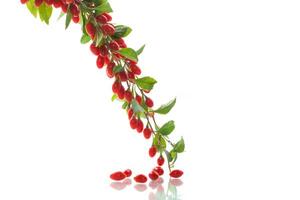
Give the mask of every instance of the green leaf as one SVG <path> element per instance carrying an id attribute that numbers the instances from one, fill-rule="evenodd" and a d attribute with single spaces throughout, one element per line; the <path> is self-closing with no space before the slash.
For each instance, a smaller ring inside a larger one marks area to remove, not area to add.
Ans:
<path id="1" fill-rule="evenodd" d="M 153 144 L 157 149 L 160 153 L 164 151 L 166 148 L 166 143 L 165 139 L 158 134 L 157 133 L 153 139 Z"/>
<path id="2" fill-rule="evenodd" d="M 72 18 L 72 15 L 70 11 L 68 10 L 70 9 L 68 9 L 66 17 L 65 26 L 65 28 L 66 30 L 69 26 Z"/>
<path id="3" fill-rule="evenodd" d="M 124 102 L 122 106 L 123 109 L 126 109 L 129 104 L 127 103 L 129 102 Z"/>
<path id="4" fill-rule="evenodd" d="M 131 48 L 123 48 L 117 52 L 126 58 L 130 59 L 131 60 L 136 62 L 138 61 L 138 57 L 136 52 Z"/>
<path id="5" fill-rule="evenodd" d="M 165 104 L 161 106 L 156 110 L 153 111 L 156 113 L 161 114 L 165 114 L 169 113 L 172 108 L 173 108 L 176 103 L 176 98 L 172 100 L 166 104 Z"/>
<path id="6" fill-rule="evenodd" d="M 85 44 L 89 42 L 91 39 L 89 35 L 83 34 L 80 41 L 82 43 L 80 44 Z"/>
<path id="7" fill-rule="evenodd" d="M 157 82 L 154 78 L 148 76 L 146 77 L 136 79 L 136 84 L 141 88 L 149 91 L 152 90 L 152 89 Z"/>
<path id="8" fill-rule="evenodd" d="M 101 32 L 97 32 L 96 43 L 95 44 L 97 47 L 100 46 L 101 42 L 102 44 L 103 38 L 103 33 Z"/>
<path id="9" fill-rule="evenodd" d="M 169 151 L 165 150 L 165 152 L 168 162 L 171 162 L 173 159 Z"/>
<path id="10" fill-rule="evenodd" d="M 118 73 L 122 71 L 123 71 L 123 69 L 122 65 L 118 65 L 113 68 L 113 73 Z"/>
<path id="11" fill-rule="evenodd" d="M 185 143 L 183 138 L 181 138 L 181 140 L 176 143 L 173 150 L 178 153 L 180 153 L 184 152 L 185 148 Z"/>
<path id="12" fill-rule="evenodd" d="M 61 12 L 57 20 L 60 20 L 64 15 L 65 17 L 65 13 L 63 12 Z"/>
<path id="13" fill-rule="evenodd" d="M 165 136 L 170 134 L 175 128 L 175 122 L 172 120 L 166 123 L 159 129 L 156 131 L 163 135 L 165 135 Z"/>
<path id="14" fill-rule="evenodd" d="M 134 113 L 146 112 L 145 111 L 140 105 L 139 105 L 135 99 L 133 99 L 131 103 Z"/>
<path id="15" fill-rule="evenodd" d="M 26 5 L 28 9 L 34 17 L 37 17 L 38 9 L 37 7 L 36 9 L 34 2 L 36 1 L 34 0 L 29 0 L 26 4 Z"/>
<path id="16" fill-rule="evenodd" d="M 115 26 L 115 32 L 113 36 L 113 37 L 118 38 L 120 38 L 128 36 L 132 31 L 133 30 L 129 27 L 122 25 L 119 25 Z"/>
<path id="17" fill-rule="evenodd" d="M 97 14 L 108 13 L 113 12 L 113 11 L 109 3 L 107 2 L 104 3 L 100 5 L 93 9 L 96 10 Z"/>
<path id="18" fill-rule="evenodd" d="M 42 3 L 38 9 L 39 10 L 39 14 L 41 21 L 45 21 L 46 24 L 49 24 L 49 21 L 51 17 L 53 8 L 51 7 L 53 6 L 47 6 L 44 2 L 43 5 Z"/>
<path id="19" fill-rule="evenodd" d="M 111 98 L 111 102 L 112 101 L 116 100 L 118 96 L 115 94 L 113 94 Z"/>
<path id="20" fill-rule="evenodd" d="M 145 47 L 145 45 L 143 45 L 143 46 L 135 52 L 139 55 L 143 52 L 143 51 Z"/>

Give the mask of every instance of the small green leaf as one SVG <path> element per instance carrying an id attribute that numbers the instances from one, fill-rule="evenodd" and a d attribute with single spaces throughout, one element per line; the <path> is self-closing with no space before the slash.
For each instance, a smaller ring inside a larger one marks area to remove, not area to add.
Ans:
<path id="1" fill-rule="evenodd" d="M 153 139 L 153 144 L 157 149 L 160 153 L 164 151 L 166 148 L 166 143 L 165 139 L 158 134 L 157 133 Z"/>
<path id="2" fill-rule="evenodd" d="M 136 62 L 138 61 L 138 57 L 136 52 L 131 48 L 123 48 L 117 52 L 126 58 L 130 59 L 131 60 Z"/>
<path id="3" fill-rule="evenodd" d="M 173 159 L 169 151 L 165 150 L 165 152 L 168 162 L 171 162 Z"/>
<path id="4" fill-rule="evenodd" d="M 161 114 L 165 114 L 169 113 L 172 108 L 173 108 L 176 103 L 176 98 L 172 100 L 166 104 L 163 105 L 156 110 L 153 111 L 156 113 Z"/>
<path id="5" fill-rule="evenodd" d="M 134 98 L 131 103 L 134 113 L 146 112 L 145 111 L 143 108 L 143 107 L 140 106 Z"/>
<path id="6" fill-rule="evenodd" d="M 107 2 L 104 3 L 100 5 L 93 9 L 96 10 L 97 14 L 108 13 L 113 12 L 113 11 L 109 3 Z"/>
<path id="7" fill-rule="evenodd" d="M 176 143 L 173 150 L 178 153 L 182 153 L 185 149 L 185 143 L 183 138 L 181 138 L 181 140 Z"/>
<path id="8" fill-rule="evenodd" d="M 95 44 L 97 47 L 100 46 L 101 42 L 102 44 L 103 38 L 103 33 L 101 32 L 97 32 L 96 43 Z"/>
<path id="9" fill-rule="evenodd" d="M 143 45 L 143 46 L 135 52 L 139 55 L 143 52 L 143 51 L 145 47 L 145 45 Z"/>
<path id="10" fill-rule="evenodd" d="M 128 102 L 124 102 L 122 106 L 123 109 L 126 109 L 128 105 Z"/>
<path id="11" fill-rule="evenodd" d="M 68 10 L 70 9 L 68 9 L 66 17 L 65 26 L 65 28 L 66 30 L 69 26 L 72 18 L 72 15 L 70 11 Z"/>
<path id="12" fill-rule="evenodd" d="M 65 17 L 65 13 L 63 12 L 61 12 L 57 20 L 60 20 L 64 15 Z"/>
<path id="13" fill-rule="evenodd" d="M 47 6 L 44 2 L 43 5 L 42 3 L 38 9 L 39 10 L 39 14 L 41 21 L 45 21 L 46 24 L 49 24 L 49 21 L 51 17 L 53 8 L 51 7 L 53 6 Z"/>
<path id="14" fill-rule="evenodd" d="M 80 44 L 85 44 L 89 42 L 91 39 L 89 35 L 83 34 L 80 41 L 82 43 Z"/>
<path id="15" fill-rule="evenodd" d="M 122 65 L 118 65 L 113 68 L 113 73 L 118 73 L 122 71 L 123 71 L 123 69 Z"/>
<path id="16" fill-rule="evenodd" d="M 136 84 L 143 89 L 148 90 L 148 91 L 152 90 L 152 89 L 157 82 L 154 78 L 148 76 L 146 77 L 136 79 Z"/>
<path id="17" fill-rule="evenodd" d="M 26 4 L 26 5 L 28 9 L 34 17 L 37 17 L 38 9 L 37 7 L 36 9 L 34 2 L 36 1 L 32 0 L 29 0 Z"/>
<path id="18" fill-rule="evenodd" d="M 175 122 L 172 120 L 166 123 L 159 129 L 156 131 L 163 135 L 165 135 L 165 136 L 170 134 L 175 128 Z"/>
<path id="19" fill-rule="evenodd" d="M 130 27 L 122 25 L 119 25 L 115 26 L 115 32 L 113 36 L 113 37 L 118 38 L 126 37 L 127 36 L 132 32 L 132 29 Z"/>
<path id="20" fill-rule="evenodd" d="M 113 94 L 111 98 L 111 102 L 112 101 L 116 100 L 118 96 L 115 94 Z"/>

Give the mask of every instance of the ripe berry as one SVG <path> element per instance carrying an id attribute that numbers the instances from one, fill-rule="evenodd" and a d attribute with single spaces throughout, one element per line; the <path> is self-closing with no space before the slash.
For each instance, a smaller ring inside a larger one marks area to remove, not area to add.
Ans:
<path id="1" fill-rule="evenodd" d="M 134 113 L 133 109 L 131 107 L 130 110 L 129 108 L 127 112 L 128 114 L 128 118 L 131 119 Z"/>
<path id="2" fill-rule="evenodd" d="M 35 0 L 34 4 L 35 4 L 36 7 L 40 7 L 43 2 L 43 0 Z"/>
<path id="3" fill-rule="evenodd" d="M 153 170 L 157 172 L 160 176 L 164 174 L 164 170 L 159 166 L 157 166 L 157 167 L 153 169 Z"/>
<path id="4" fill-rule="evenodd" d="M 96 28 L 94 26 L 90 21 L 89 23 L 87 23 L 85 27 L 86 29 L 86 31 L 91 38 L 94 39 L 95 37 L 96 32 Z"/>
<path id="5" fill-rule="evenodd" d="M 122 38 L 117 39 L 115 40 L 119 45 L 121 48 L 126 48 L 127 46 L 125 42 Z"/>
<path id="6" fill-rule="evenodd" d="M 156 147 L 154 146 L 152 146 L 149 150 L 149 155 L 150 157 L 154 157 L 156 155 L 157 151 Z"/>
<path id="7" fill-rule="evenodd" d="M 130 65 L 130 68 L 131 72 L 135 74 L 136 75 L 140 75 L 141 74 L 141 70 L 137 65 L 133 64 L 134 65 Z"/>
<path id="8" fill-rule="evenodd" d="M 63 13 L 66 13 L 68 9 L 68 5 L 66 4 L 62 4 L 61 7 Z"/>
<path id="9" fill-rule="evenodd" d="M 102 24 L 106 24 L 108 21 L 107 17 L 105 15 L 101 14 L 101 15 L 96 16 L 96 20 L 97 22 Z"/>
<path id="10" fill-rule="evenodd" d="M 98 47 L 96 47 L 95 43 L 93 43 L 90 45 L 90 49 L 93 54 L 97 56 L 101 55 L 100 54 L 100 48 Z"/>
<path id="11" fill-rule="evenodd" d="M 125 71 L 121 71 L 123 72 L 119 72 L 118 75 L 119 79 L 124 82 L 128 80 L 128 79 L 127 75 Z"/>
<path id="12" fill-rule="evenodd" d="M 120 82 L 119 81 L 115 81 L 112 86 L 112 90 L 116 95 L 122 86 Z"/>
<path id="13" fill-rule="evenodd" d="M 140 104 L 142 103 L 142 97 L 138 95 L 136 95 L 136 98 L 135 98 L 139 105 Z"/>
<path id="14" fill-rule="evenodd" d="M 51 6 L 54 2 L 54 0 L 44 0 L 45 3 L 49 6 Z"/>
<path id="15" fill-rule="evenodd" d="M 98 68 L 100 69 L 103 68 L 104 64 L 104 58 L 100 56 L 98 56 L 97 59 L 96 63 Z"/>
<path id="16" fill-rule="evenodd" d="M 100 54 L 103 58 L 104 57 L 108 56 L 109 52 L 105 45 L 102 45 L 100 48 Z"/>
<path id="17" fill-rule="evenodd" d="M 134 180 L 139 183 L 143 183 L 147 182 L 147 177 L 145 175 L 141 174 L 136 176 L 135 175 Z"/>
<path id="18" fill-rule="evenodd" d="M 118 97 L 120 100 L 124 99 L 124 95 L 125 91 L 124 87 L 121 85 L 121 86 L 117 93 Z"/>
<path id="19" fill-rule="evenodd" d="M 155 171 L 154 170 L 148 174 L 149 178 L 154 181 L 158 179 L 159 178 L 159 174 Z"/>
<path id="20" fill-rule="evenodd" d="M 70 11 L 73 17 L 74 16 L 79 16 L 80 12 L 77 5 L 75 4 L 71 4 L 70 7 Z"/>
<path id="21" fill-rule="evenodd" d="M 137 124 L 138 122 L 136 118 L 134 116 L 130 121 L 130 125 L 132 129 L 136 129 L 137 128 Z"/>
<path id="22" fill-rule="evenodd" d="M 135 79 L 135 75 L 131 72 L 128 72 L 127 74 L 129 79 Z"/>
<path id="23" fill-rule="evenodd" d="M 20 0 L 21 3 L 24 4 L 28 2 L 28 0 Z"/>
<path id="24" fill-rule="evenodd" d="M 55 8 L 58 8 L 62 6 L 63 4 L 61 0 L 54 0 L 53 5 Z"/>
<path id="25" fill-rule="evenodd" d="M 119 181 L 124 179 L 125 177 L 126 179 L 126 175 L 122 172 L 118 171 L 120 172 L 116 172 L 110 175 L 110 177 L 112 180 Z"/>
<path id="26" fill-rule="evenodd" d="M 113 70 L 113 69 L 115 65 L 113 62 L 109 63 L 107 66 L 106 73 L 109 78 L 113 78 L 114 77 Z"/>
<path id="27" fill-rule="evenodd" d="M 140 133 L 143 131 L 144 126 L 142 120 L 139 119 L 137 125 L 137 132 Z"/>
<path id="28" fill-rule="evenodd" d="M 175 170 L 171 171 L 171 173 L 169 175 L 174 178 L 178 178 L 182 176 L 183 175 L 183 171 L 179 170 Z"/>
<path id="29" fill-rule="evenodd" d="M 149 108 L 153 107 L 154 104 L 152 99 L 147 97 L 146 100 L 145 104 L 146 102 L 146 104 Z"/>
<path id="30" fill-rule="evenodd" d="M 108 22 L 112 20 L 112 18 L 108 13 L 104 13 L 101 15 L 103 15 L 107 18 Z"/>
<path id="31" fill-rule="evenodd" d="M 111 24 L 105 24 L 101 26 L 102 29 L 104 34 L 107 35 L 113 35 L 115 32 L 115 27 Z"/>
<path id="32" fill-rule="evenodd" d="M 151 129 L 147 127 L 147 128 L 144 129 L 143 134 L 145 138 L 145 139 L 149 139 L 150 138 L 152 133 Z"/>
<path id="33" fill-rule="evenodd" d="M 80 20 L 79 16 L 73 16 L 72 19 L 73 22 L 77 24 L 77 22 L 78 24 Z"/>
<path id="34" fill-rule="evenodd" d="M 128 169 L 124 171 L 124 174 L 127 176 L 125 177 L 130 177 L 132 175 L 132 171 L 129 169 Z"/>
<path id="35" fill-rule="evenodd" d="M 157 160 L 157 164 L 160 166 L 162 166 L 163 165 L 165 161 L 163 156 L 160 156 Z"/>
<path id="36" fill-rule="evenodd" d="M 113 41 L 109 44 L 109 48 L 113 51 L 118 51 L 120 48 L 119 44 L 115 41 Z"/>
<path id="37" fill-rule="evenodd" d="M 133 97 L 132 98 L 132 93 L 131 92 L 127 90 L 125 93 L 125 99 L 129 104 L 131 102 Z"/>

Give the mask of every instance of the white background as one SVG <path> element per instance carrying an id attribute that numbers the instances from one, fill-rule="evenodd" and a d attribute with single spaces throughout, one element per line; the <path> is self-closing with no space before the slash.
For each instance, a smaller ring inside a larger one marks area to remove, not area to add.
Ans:
<path id="1" fill-rule="evenodd" d="M 300 1 L 282 0 L 223 1 L 219 0 L 201 1 L 172 1 L 110 0 L 115 12 L 113 16 L 115 22 L 131 26 L 134 30 L 127 40 L 131 47 L 138 48 L 146 42 L 146 48 L 140 62 L 144 74 L 153 76 L 159 81 L 151 95 L 158 106 L 176 96 L 178 100 L 176 107 L 168 116 L 160 118 L 161 123 L 171 119 L 175 119 L 177 127 L 172 139 L 177 140 L 183 135 L 186 141 L 186 152 L 179 157 L 177 167 L 185 171 L 181 186 L 177 187 L 178 199 L 300 199 L 300 149 L 299 142 L 300 124 L 300 58 Z M 147 173 L 155 164 L 155 160 L 148 159 L 147 152 L 150 142 L 130 129 L 125 115 L 118 102 L 110 102 L 112 81 L 107 78 L 104 70 L 98 70 L 95 65 L 95 58 L 89 51 L 88 45 L 81 45 L 79 41 L 81 35 L 79 26 L 73 25 L 65 32 L 63 21 L 55 21 L 59 13 L 55 13 L 50 26 L 45 25 L 32 17 L 25 7 L 17 1 L 6 1 L 1 10 L 0 55 L 0 200 L 29 199 L 33 200 L 98 199 L 149 199 L 149 194 L 157 192 L 149 187 L 143 192 L 135 191 L 134 183 L 119 192 L 110 187 L 109 174 L 114 171 L 130 168 L 136 173 Z M 163 187 L 166 193 L 168 180 L 165 175 Z"/>

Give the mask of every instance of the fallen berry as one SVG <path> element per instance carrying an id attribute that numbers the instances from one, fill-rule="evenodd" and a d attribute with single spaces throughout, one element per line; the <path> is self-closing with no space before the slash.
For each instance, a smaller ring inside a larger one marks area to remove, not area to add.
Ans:
<path id="1" fill-rule="evenodd" d="M 149 150 L 149 155 L 150 157 L 154 157 L 156 155 L 157 151 L 156 147 L 154 146 L 152 146 Z"/>
<path id="2" fill-rule="evenodd" d="M 132 171 L 129 169 L 128 169 L 124 171 L 124 174 L 127 176 L 125 177 L 130 177 L 132 175 Z"/>
<path id="3" fill-rule="evenodd" d="M 153 170 L 157 172 L 160 176 L 164 174 L 164 170 L 159 166 L 157 166 L 157 167 L 153 169 Z"/>
<path id="4" fill-rule="evenodd" d="M 124 179 L 125 177 L 126 179 L 126 175 L 122 172 L 118 171 L 120 172 L 116 172 L 110 175 L 110 177 L 112 180 L 119 181 Z"/>
<path id="5" fill-rule="evenodd" d="M 135 175 L 134 179 L 136 182 L 141 183 L 146 183 L 147 181 L 147 177 L 145 175 L 141 174 L 136 176 Z"/>
<path id="6" fill-rule="evenodd" d="M 160 166 L 162 166 L 163 165 L 165 161 L 163 156 L 160 156 L 157 160 L 157 164 Z"/>
<path id="7" fill-rule="evenodd" d="M 178 178 L 182 176 L 183 175 L 183 171 L 179 170 L 174 170 L 172 171 L 171 171 L 169 175 L 174 178 Z"/>
<path id="8" fill-rule="evenodd" d="M 148 174 L 148 177 L 152 180 L 154 181 L 158 179 L 159 178 L 159 174 L 155 171 L 154 170 Z"/>

